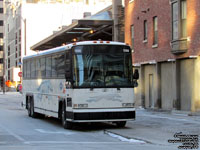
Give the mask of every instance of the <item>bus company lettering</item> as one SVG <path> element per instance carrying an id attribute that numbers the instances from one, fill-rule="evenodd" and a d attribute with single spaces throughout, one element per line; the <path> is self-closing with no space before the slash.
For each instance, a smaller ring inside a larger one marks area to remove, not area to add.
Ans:
<path id="1" fill-rule="evenodd" d="M 50 81 L 43 81 L 37 89 L 37 90 L 40 94 L 37 95 L 38 100 L 39 99 L 42 99 L 42 92 L 44 94 L 45 93 L 46 94 L 54 92 L 53 91 L 52 85 Z"/>
<path id="2" fill-rule="evenodd" d="M 104 99 L 112 101 L 115 101 L 122 102 L 122 97 L 118 94 L 111 94 L 107 95 L 102 95 L 90 97 L 88 101 L 87 99 L 87 102 L 96 102 L 100 101 Z"/>

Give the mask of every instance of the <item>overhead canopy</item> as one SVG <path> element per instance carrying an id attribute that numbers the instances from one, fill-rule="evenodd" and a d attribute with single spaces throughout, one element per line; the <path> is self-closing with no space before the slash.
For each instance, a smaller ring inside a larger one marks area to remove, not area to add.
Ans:
<path id="1" fill-rule="evenodd" d="M 113 21 L 112 19 L 98 20 L 97 20 L 90 18 L 91 19 L 86 19 L 76 20 L 75 22 L 68 26 L 63 27 L 61 30 L 56 32 L 50 36 L 36 44 L 31 47 L 32 50 L 43 50 L 55 47 L 60 46 L 64 44 L 71 43 L 76 41 L 91 40 L 100 40 L 98 39 L 105 40 L 112 40 L 112 29 Z"/>

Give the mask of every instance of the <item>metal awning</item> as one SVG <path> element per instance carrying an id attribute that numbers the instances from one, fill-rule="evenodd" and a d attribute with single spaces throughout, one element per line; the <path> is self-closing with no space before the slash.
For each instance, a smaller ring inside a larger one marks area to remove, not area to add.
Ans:
<path id="1" fill-rule="evenodd" d="M 32 50 L 43 50 L 48 49 L 70 43 L 77 41 L 97 40 L 101 39 L 102 40 L 107 40 L 111 41 L 112 39 L 112 31 L 113 21 L 112 19 L 108 20 L 109 19 L 104 20 L 86 19 L 79 19 L 81 20 L 76 20 L 75 22 L 68 26 L 64 26 L 61 30 L 54 33 L 50 36 L 36 44 L 31 47 Z"/>

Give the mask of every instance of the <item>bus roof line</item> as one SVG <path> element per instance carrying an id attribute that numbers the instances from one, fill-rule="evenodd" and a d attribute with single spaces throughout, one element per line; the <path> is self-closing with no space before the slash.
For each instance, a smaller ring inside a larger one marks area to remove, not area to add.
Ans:
<path id="1" fill-rule="evenodd" d="M 36 57 L 45 55 L 54 53 L 59 52 L 60 52 L 70 49 L 74 46 L 72 42 L 71 44 L 66 45 L 50 49 L 48 49 L 44 51 L 38 52 L 37 54 L 29 55 L 31 56 L 26 56 L 22 59 L 27 59 Z M 79 42 L 76 42 L 75 46 L 76 44 L 76 46 L 79 45 L 89 45 L 87 44 L 94 45 L 100 45 L 98 44 L 105 45 L 126 45 L 125 43 L 113 41 L 110 41 L 110 43 L 106 43 L 106 41 L 98 41 L 94 43 L 94 41 L 83 41 Z"/>

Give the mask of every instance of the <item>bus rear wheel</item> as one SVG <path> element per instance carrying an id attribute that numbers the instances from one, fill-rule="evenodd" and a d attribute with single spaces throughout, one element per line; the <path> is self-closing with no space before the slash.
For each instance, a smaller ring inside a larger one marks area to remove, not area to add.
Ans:
<path id="1" fill-rule="evenodd" d="M 71 129 L 72 127 L 72 123 L 66 120 L 66 109 L 65 111 L 66 106 L 64 103 L 62 106 L 62 112 L 61 116 L 62 124 L 63 128 L 67 129 Z"/>
<path id="2" fill-rule="evenodd" d="M 125 127 L 126 123 L 126 121 L 118 121 L 120 122 L 116 122 L 117 127 Z"/>
<path id="3" fill-rule="evenodd" d="M 37 113 L 35 112 L 34 111 L 34 105 L 33 98 L 29 96 L 27 101 L 27 105 L 28 115 L 29 117 L 36 118 L 37 117 Z"/>
<path id="4" fill-rule="evenodd" d="M 31 102 L 30 97 L 28 97 L 27 104 L 27 106 L 28 116 L 31 117 Z"/>
<path id="5" fill-rule="evenodd" d="M 37 114 L 34 110 L 34 103 L 32 98 L 30 103 L 31 111 L 31 116 L 32 118 L 36 118 L 37 116 Z"/>

